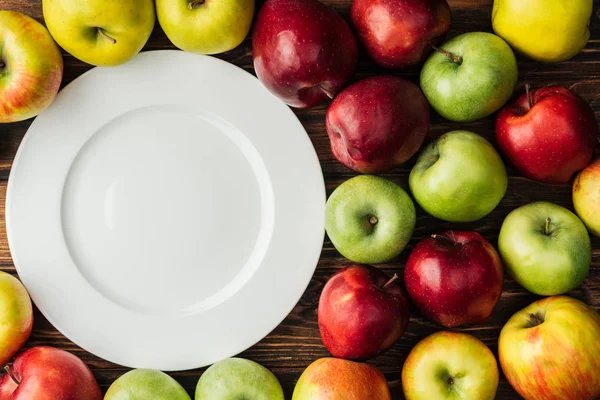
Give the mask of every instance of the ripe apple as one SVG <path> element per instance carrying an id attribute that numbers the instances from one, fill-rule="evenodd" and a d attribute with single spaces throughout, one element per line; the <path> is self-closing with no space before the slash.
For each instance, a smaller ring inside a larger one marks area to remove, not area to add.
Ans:
<path id="1" fill-rule="evenodd" d="M 103 396 L 97 382 L 88 367 L 76 356 L 63 350 L 51 347 L 40 346 L 28 349 L 17 356 L 12 365 L 6 367 L 7 373 L 0 378 L 0 400 L 102 400 Z"/>
<path id="2" fill-rule="evenodd" d="M 408 355 L 402 370 L 402 387 L 407 400 L 449 399 L 456 400 L 494 400 L 499 380 L 499 373 L 496 359 L 488 347 L 478 339 L 468 334 L 455 332 L 444 331 L 432 334 L 419 342 Z"/>
<path id="3" fill-rule="evenodd" d="M 445 43 L 429 57 L 422 69 L 420 79 L 422 89 L 429 102 L 438 113 L 449 120 L 463 122 L 481 119 L 499 110 L 512 96 L 517 81 L 518 73 L 516 59 L 513 52 L 507 43 L 499 37 L 485 32 L 471 32 L 456 37 Z"/>
<path id="4" fill-rule="evenodd" d="M 195 400 L 218 400 L 241 399 L 253 399 L 284 400 L 284 396 L 282 388 L 274 374 L 264 367 L 257 363 L 249 360 L 238 358 L 229 358 L 216 363 L 211 366 L 201 375 L 196 388 Z"/>
<path id="5" fill-rule="evenodd" d="M 597 133 L 597 123 L 593 110 L 585 101 L 574 93 L 564 88 L 556 86 L 549 86 L 530 92 L 527 86 L 527 92 L 505 108 L 498 115 L 496 125 L 496 134 L 498 143 L 502 151 L 522 174 L 531 179 L 547 183 L 559 184 L 568 182 L 574 173 L 588 165 L 593 156 Z"/>
<path id="6" fill-rule="evenodd" d="M 335 248 L 345 257 L 354 262 L 368 264 L 374 264 L 387 262 L 399 255 L 408 243 L 414 229 L 416 221 L 416 214 L 414 205 L 408 194 L 398 185 L 387 179 L 371 175 L 361 175 L 352 178 L 343 183 L 332 193 L 327 202 L 326 209 L 325 227 L 328 235 Z"/>
<path id="7" fill-rule="evenodd" d="M 498 239 L 498 248 L 507 272 L 523 287 L 533 293 L 546 296 L 563 294 L 581 285 L 588 274 L 592 258 L 590 238 L 584 225 L 577 216 L 565 208 L 549 202 L 535 202 L 518 208 L 509 213 L 503 222 Z"/>
<path id="8" fill-rule="evenodd" d="M 361 80 L 342 91 L 333 101 L 326 113 L 326 125 L 331 144 L 332 151 L 337 160 L 346 166 L 362 173 L 378 173 L 385 172 L 405 162 L 417 152 L 422 143 L 429 128 L 429 104 L 418 87 L 409 81 L 394 76 L 377 76 Z"/>
<path id="9" fill-rule="evenodd" d="M 353 265 L 340 270 L 326 283 L 321 294 L 318 309 L 318 321 L 321 337 L 325 346 L 334 357 L 357 360 L 363 360 L 374 357 L 392 347 L 403 334 L 409 321 L 410 311 L 408 302 L 400 286 L 395 281 L 398 276 L 390 278 L 374 267 Z"/>
<path id="10" fill-rule="evenodd" d="M 418 243 L 411 253 L 404 270 L 404 277 L 406 288 L 411 299 L 423 315 L 446 327 L 454 327 L 465 324 L 478 324 L 484 322 L 491 314 L 501 295 L 503 280 L 503 270 L 499 255 L 490 243 L 476 231 L 447 231 L 427 238 Z"/>
<path id="11" fill-rule="evenodd" d="M 596 312 L 582 302 L 566 296 L 554 296 L 537 301 L 512 316 L 501 331 L 498 346 L 500 363 L 505 376 L 514 389 L 527 400 L 593 400 L 600 396 L 600 324 L 600 318 Z"/>
<path id="12" fill-rule="evenodd" d="M 590 36 L 589 24 L 593 11 L 593 0 L 570 0 L 566 2 L 550 2 L 543 0 L 495 0 L 493 5 L 492 20 L 494 31 L 503 38 L 516 50 L 536 60 L 544 62 L 558 62 L 566 60 L 574 56 L 584 48 Z"/>
<path id="13" fill-rule="evenodd" d="M 190 397 L 182 386 L 170 376 L 160 371 L 148 369 L 138 369 L 127 372 L 117 379 L 109 388 L 103 400 L 117 400 L 142 399 L 165 400 L 190 400 Z"/>
<path id="14" fill-rule="evenodd" d="M 267 0 L 258 13 L 255 24 L 252 41 L 252 53 L 254 66 L 257 76 L 269 90 L 292 107 L 309 108 L 327 99 L 332 99 L 346 84 L 352 76 L 356 68 L 358 53 L 356 40 L 349 26 L 340 15 L 318 0 Z"/>
<path id="15" fill-rule="evenodd" d="M 63 59 L 58 47 L 44 26 L 28 16 L 14 12 L 0 10 L 0 66 L 0 123 L 16 122 L 28 119 L 37 115 L 52 103 L 59 89 L 63 73 Z"/>
<path id="16" fill-rule="evenodd" d="M 440 43 L 450 26 L 451 18 L 451 11 L 446 0 L 383 0 L 379 1 L 363 0 L 354 0 L 351 9 L 351 20 L 360 40 L 373 60 L 384 67 L 395 68 L 408 66 L 422 63 L 431 51 L 431 44 L 436 45 Z"/>
<path id="17" fill-rule="evenodd" d="M 154 2 L 150 0 L 88 0 L 84 1 L 76 0 L 42 0 L 43 12 L 45 21 L 49 31 L 60 46 L 75 57 L 89 64 L 100 66 L 112 66 L 124 63 L 138 54 L 147 41 L 153 29 L 155 21 Z"/>
<path id="18" fill-rule="evenodd" d="M 482 218 L 491 212 L 499 203 L 506 192 L 508 181 L 505 167 L 499 155 L 489 142 L 477 134 L 467 131 L 453 131 L 443 135 L 428 145 L 419 157 L 409 176 L 410 188 L 415 199 L 426 212 L 442 220 L 456 222 L 470 222 Z"/>
<path id="19" fill-rule="evenodd" d="M 31 333 L 33 324 L 33 313 L 31 301 L 26 290 L 19 280 L 12 276 L 4 272 L 0 272 L 0 365 L 5 365 L 18 351 L 25 343 L 28 339 Z"/>
<path id="20" fill-rule="evenodd" d="M 579 174 L 575 180 L 573 187 L 573 201 L 576 212 L 593 235 L 600 237 L 600 158 L 599 157 Z"/>
<path id="21" fill-rule="evenodd" d="M 180 1 L 164 0 L 156 0 L 156 10 L 159 23 L 167 36 L 175 46 L 186 51 L 203 54 L 214 54 L 226 52 L 238 46 L 245 38 L 249 32 L 254 14 L 255 0 L 221 0 L 217 2 L 213 2 L 202 0 L 184 0 Z"/>
<path id="22" fill-rule="evenodd" d="M 366 364 L 335 358 L 321 358 L 308 366 L 301 376 L 296 385 L 293 393 L 292 400 L 342 399 L 347 400 L 391 400 L 391 395 L 385 377 L 376 367 Z"/>

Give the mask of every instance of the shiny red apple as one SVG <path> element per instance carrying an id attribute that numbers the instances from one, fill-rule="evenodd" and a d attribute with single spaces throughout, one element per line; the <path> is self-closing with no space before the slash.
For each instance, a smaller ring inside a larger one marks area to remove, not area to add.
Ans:
<path id="1" fill-rule="evenodd" d="M 446 327 L 454 327 L 465 324 L 478 324 L 484 322 L 491 314 L 501 295 L 503 280 L 503 270 L 499 255 L 490 243 L 477 232 L 469 231 L 447 231 L 425 239 L 418 243 L 411 253 L 405 267 L 404 276 L 405 283 L 409 296 L 423 315 Z"/>
<path id="2" fill-rule="evenodd" d="M 333 98 L 346 84 L 355 72 L 358 53 L 356 40 L 349 26 L 340 15 L 318 0 L 267 0 L 258 13 L 253 34 L 252 47 L 254 68 L 259 79 L 274 94 L 291 106 L 299 108 L 309 108 L 329 98 Z"/>
<path id="3" fill-rule="evenodd" d="M 97 382 L 88 367 L 76 356 L 68 352 L 56 348 L 40 346 L 31 348 L 18 355 L 12 365 L 6 367 L 6 372 L 0 379 L 0 400 L 102 400 L 103 396 Z"/>
<path id="4" fill-rule="evenodd" d="M 451 21 L 451 9 L 445 0 L 354 0 L 351 9 L 351 20 L 360 40 L 373 60 L 383 66 L 391 68 L 404 67 L 421 63 L 432 50 L 432 46 L 440 43 L 449 29 Z"/>
<path id="5" fill-rule="evenodd" d="M 496 125 L 496 136 L 499 147 L 521 173 L 531 179 L 545 183 L 558 184 L 568 182 L 576 171 L 583 169 L 589 164 L 593 156 L 597 133 L 597 123 L 593 110 L 582 98 L 567 89 L 555 85 L 535 90 L 528 91 L 511 104 L 505 107 L 498 115 Z"/>
<path id="6" fill-rule="evenodd" d="M 417 152 L 422 143 L 429 128 L 429 104 L 418 87 L 410 81 L 392 76 L 376 76 L 358 81 L 341 92 L 332 103 L 326 112 L 326 125 L 331 144 L 332 151 L 337 160 L 348 167 L 363 173 L 378 173 L 385 172 L 405 162 Z"/>
<path id="7" fill-rule="evenodd" d="M 400 286 L 395 282 L 396 276 L 391 279 L 381 271 L 371 266 L 354 265 L 340 270 L 326 283 L 321 294 L 318 309 L 318 322 L 323 343 L 334 357 L 356 360 L 364 360 L 375 356 L 392 347 L 403 334 L 409 321 L 409 304 Z"/>

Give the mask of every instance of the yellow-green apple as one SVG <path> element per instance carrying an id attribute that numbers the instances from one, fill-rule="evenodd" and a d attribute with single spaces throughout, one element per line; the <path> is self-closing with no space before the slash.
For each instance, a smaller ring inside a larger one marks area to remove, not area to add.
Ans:
<path id="1" fill-rule="evenodd" d="M 255 0 L 221 0 L 217 1 L 205 0 L 156 0 L 156 9 L 158 20 L 163 30 L 174 45 L 183 50 L 195 53 L 206 54 L 214 54 L 226 52 L 236 47 L 242 42 L 249 32 L 254 14 Z"/>
<path id="2" fill-rule="evenodd" d="M 282 388 L 274 374 L 264 367 L 257 363 L 249 360 L 238 358 L 229 358 L 216 363 L 207 369 L 201 376 L 196 387 L 195 400 L 219 400 L 242 399 L 273 400 L 284 400 L 284 396 Z"/>
<path id="3" fill-rule="evenodd" d="M 600 158 L 597 158 L 577 176 L 573 185 L 573 201 L 576 213 L 582 220 L 592 234 L 596 236 L 600 237 Z"/>
<path id="4" fill-rule="evenodd" d="M 431 51 L 432 44 L 436 45 L 440 43 L 450 26 L 451 18 L 451 10 L 446 0 L 353 0 L 351 11 L 351 20 L 359 38 L 371 58 L 380 65 L 391 68 L 404 67 L 421 63 Z"/>
<path id="5" fill-rule="evenodd" d="M 492 18 L 493 28 L 496 33 L 502 37 L 516 50 L 536 60 L 544 62 L 557 62 L 566 60 L 574 56 L 584 48 L 590 36 L 589 26 L 594 7 L 593 0 L 548 1 L 544 0 L 495 0 L 493 5 Z"/>
<path id="6" fill-rule="evenodd" d="M 329 279 L 322 291 L 318 307 L 318 323 L 322 340 L 325 346 L 334 357 L 357 360 L 364 360 L 375 356 L 392 347 L 403 334 L 409 321 L 410 311 L 407 299 L 401 288 L 395 281 L 398 276 L 390 278 L 379 270 L 371 266 L 354 265 L 342 269 Z"/>
<path id="7" fill-rule="evenodd" d="M 267 0 L 258 13 L 252 37 L 252 52 L 254 68 L 259 79 L 270 91 L 292 107 L 309 108 L 327 99 L 332 99 L 346 84 L 352 76 L 356 68 L 358 53 L 357 43 L 350 28 L 343 18 L 328 6 L 317 0 Z"/>
<path id="8" fill-rule="evenodd" d="M 391 400 L 391 396 L 387 382 L 380 370 L 371 365 L 335 358 L 321 358 L 308 366 L 299 379 L 294 389 L 292 400 Z"/>
<path id="9" fill-rule="evenodd" d="M 491 244 L 476 231 L 446 231 L 427 238 L 418 243 L 410 254 L 404 270 L 404 281 L 410 298 L 423 315 L 446 327 L 454 327 L 465 324 L 478 324 L 484 322 L 491 314 L 501 295 L 503 280 L 503 270 L 499 255 Z"/>
<path id="10" fill-rule="evenodd" d="M 510 47 L 502 38 L 487 32 L 471 32 L 456 37 L 445 43 L 430 56 L 422 68 L 420 79 L 422 90 L 433 108 L 442 116 L 450 120 L 462 122 L 478 120 L 490 115 L 500 109 L 512 96 L 517 80 L 518 72 L 516 59 Z"/>
<path id="11" fill-rule="evenodd" d="M 394 76 L 375 76 L 358 81 L 345 89 L 337 96 L 329 107 L 326 114 L 326 128 L 330 139 L 332 152 L 338 161 L 350 168 L 363 173 L 378 173 L 385 172 L 405 162 L 417 152 L 429 129 L 429 104 L 418 87 L 411 82 Z"/>
<path id="12" fill-rule="evenodd" d="M 402 371 L 402 386 L 406 400 L 494 400 L 499 380 L 499 373 L 496 360 L 490 349 L 478 339 L 468 334 L 455 332 L 444 331 L 432 334 L 419 342 L 410 352 L 404 364 Z"/>
<path id="13" fill-rule="evenodd" d="M 593 400 L 600 396 L 600 316 L 591 308 L 578 300 L 565 296 L 554 296 L 537 301 L 513 315 L 508 321 L 501 331 L 498 345 L 500 363 L 505 376 L 514 389 L 527 400 Z"/>
<path id="14" fill-rule="evenodd" d="M 575 172 L 587 166 L 593 157 L 598 129 L 594 112 L 584 100 L 568 89 L 556 86 L 550 86 L 531 91 L 526 85 L 526 92 L 513 103 L 505 107 L 498 115 L 496 123 L 496 136 L 499 147 L 521 173 L 531 179 L 547 183 L 559 184 L 568 182 Z"/>
<path id="15" fill-rule="evenodd" d="M 160 371 L 148 369 L 135 369 L 124 374 L 112 383 L 105 395 L 104 400 L 143 400 L 147 399 L 158 400 L 190 400 L 190 397 L 182 386 L 178 382 L 168 375 Z"/>
<path id="16" fill-rule="evenodd" d="M 63 59 L 58 47 L 44 26 L 28 16 L 15 12 L 0 10 L 0 76 L 0 123 L 16 122 L 28 119 L 37 115 L 52 103 L 59 89 L 63 73 Z"/>
<path id="17" fill-rule="evenodd" d="M 87 366 L 76 356 L 66 351 L 51 347 L 42 346 L 30 348 L 19 354 L 11 365 L 6 367 L 6 372 L 0 379 L 0 400 L 102 400 L 102 393 L 93 375 Z"/>
<path id="18" fill-rule="evenodd" d="M 53 37 L 60 46 L 75 57 L 89 64 L 100 66 L 112 66 L 121 64 L 129 60 L 139 53 L 147 41 L 153 29 L 155 21 L 154 2 L 150 0 L 43 0 L 43 13 L 46 24 Z"/>
<path id="19" fill-rule="evenodd" d="M 406 246 L 412 235 L 416 221 L 416 214 L 414 205 L 409 195 L 399 186 L 390 180 L 372 175 L 361 175 L 352 178 L 343 183 L 332 193 L 327 202 L 326 209 L 325 227 L 330 240 L 338 251 L 345 257 L 354 262 L 366 264 L 374 264 L 387 262 L 399 255 Z"/>
<path id="20" fill-rule="evenodd" d="M 592 257 L 590 237 L 582 221 L 570 211 L 558 205 L 547 202 L 535 202 L 518 208 L 509 213 L 502 224 L 498 240 L 498 248 L 507 272 L 522 286 L 530 292 L 544 296 L 563 294 L 579 286 L 589 273 Z"/>
<path id="21" fill-rule="evenodd" d="M 505 167 L 499 155 L 489 142 L 477 134 L 467 131 L 453 131 L 443 135 L 426 147 L 419 157 L 409 176 L 410 188 L 415 199 L 426 212 L 442 220 L 454 222 L 470 222 L 482 218 L 491 212 L 499 203 L 506 192 L 508 181 Z"/>
<path id="22" fill-rule="evenodd" d="M 31 301 L 26 290 L 19 280 L 12 276 L 4 272 L 0 272 L 0 365 L 6 364 L 18 351 L 25 343 L 28 339 L 31 333 L 33 324 L 33 314 Z"/>

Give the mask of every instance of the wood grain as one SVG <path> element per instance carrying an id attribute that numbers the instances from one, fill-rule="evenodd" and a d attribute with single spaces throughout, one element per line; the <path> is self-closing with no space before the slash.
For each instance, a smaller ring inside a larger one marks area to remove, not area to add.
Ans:
<path id="1" fill-rule="evenodd" d="M 328 355 L 320 340 L 316 319 L 316 311 L 321 288 L 335 270 L 350 263 L 336 252 L 330 242 L 326 239 L 316 272 L 307 290 L 289 316 L 266 339 L 239 355 L 261 363 L 272 370 L 282 382 L 288 399 L 303 368 L 316 359 Z M 553 186 L 535 183 L 517 175 L 513 167 L 507 164 L 510 176 L 508 192 L 499 206 L 486 218 L 470 224 L 453 224 L 440 221 L 418 210 L 417 228 L 409 246 L 397 260 L 380 267 L 387 272 L 401 271 L 410 250 L 418 240 L 434 232 L 448 228 L 475 229 L 495 244 L 503 218 L 514 208 L 535 200 L 548 200 L 572 209 L 570 185 Z M 517 93 L 521 91 L 526 81 L 534 87 L 556 84 L 571 88 L 590 102 L 597 116 L 600 117 L 600 0 L 594 0 L 594 13 L 590 26 L 592 38 L 585 49 L 573 59 L 559 64 L 542 64 L 518 57 L 520 76 Z M 400 381 L 400 371 L 405 358 L 417 341 L 441 328 L 413 311 L 407 332 L 394 348 L 370 362 L 381 368 L 389 382 L 394 399 L 403 399 Z M 4 222 L 4 203 L 7 181 L 12 161 L 19 144 L 31 121 L 0 126 L 0 269 L 15 274 L 8 246 Z M 338 164 L 331 154 L 324 124 L 326 104 L 310 110 L 295 112 L 305 127 L 317 151 L 324 173 L 328 193 L 355 173 Z M 36 311 L 34 332 L 27 346 L 50 345 L 71 351 L 80 357 L 90 366 L 102 387 L 106 388 L 126 370 L 87 353 L 61 335 Z M 486 325 L 457 329 L 474 335 L 482 340 L 497 354 L 497 337 L 502 326 L 512 314 L 538 298 L 522 289 L 512 279 L 506 279 L 501 300 Z M 449 0 L 453 13 L 453 22 L 449 37 L 471 31 L 491 31 L 491 17 L 492 0 Z M 582 287 L 570 293 L 600 311 L 600 239 L 593 238 L 593 263 L 590 275 Z M 467 129 L 479 133 L 494 142 L 493 117 L 467 124 L 451 123 L 433 114 L 429 140 L 452 129 Z M 389 71 L 375 65 L 362 53 L 356 78 L 385 73 L 402 76 L 416 82 L 419 71 L 416 67 L 405 71 Z M 41 0 L 0 0 L 0 8 L 27 13 L 43 23 Z M 251 43 L 248 38 L 238 48 L 219 57 L 252 72 Z M 91 67 L 64 53 L 65 65 L 64 86 Z M 174 48 L 157 25 L 144 50 L 167 49 Z M 194 370 L 171 374 L 192 394 L 201 370 Z M 406 189 L 408 174 L 414 160 L 386 175 Z M 506 400 L 520 398 L 502 377 L 496 399 Z M 351 0 L 326 0 L 328 4 L 347 18 Z"/>

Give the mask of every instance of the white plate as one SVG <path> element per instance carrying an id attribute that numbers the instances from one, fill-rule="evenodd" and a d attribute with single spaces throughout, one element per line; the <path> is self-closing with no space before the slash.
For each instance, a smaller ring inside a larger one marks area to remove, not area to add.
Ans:
<path id="1" fill-rule="evenodd" d="M 10 175 L 6 207 L 6 220 L 10 246 L 17 270 L 38 308 L 58 330 L 85 350 L 119 365 L 167 370 L 184 370 L 204 366 L 241 352 L 263 338 L 285 318 L 305 290 L 314 271 L 323 242 L 325 190 L 319 162 L 307 134 L 290 109 L 264 89 L 257 79 L 239 68 L 215 58 L 176 51 L 145 52 L 123 66 L 93 69 L 63 89 L 52 106 L 35 120 L 21 144 Z"/>

